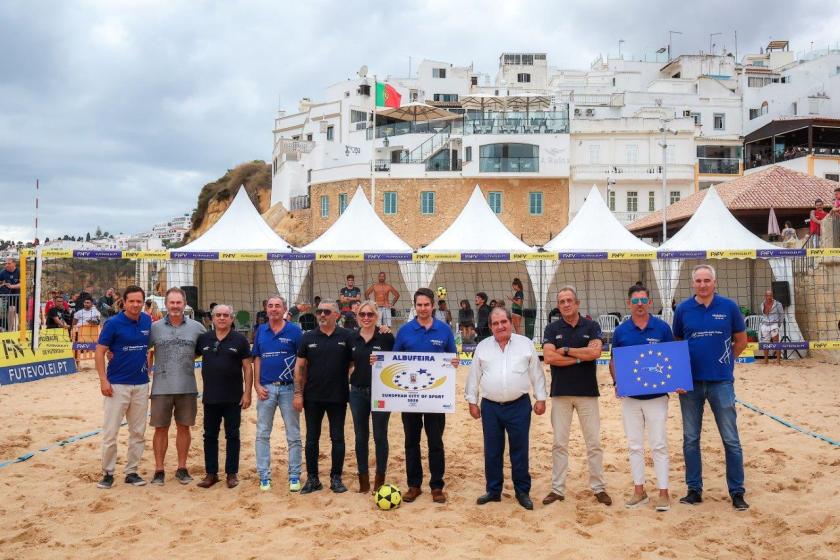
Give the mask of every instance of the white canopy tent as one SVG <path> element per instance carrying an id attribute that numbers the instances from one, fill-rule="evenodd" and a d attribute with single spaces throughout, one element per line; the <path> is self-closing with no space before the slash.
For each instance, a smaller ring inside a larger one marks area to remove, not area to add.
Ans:
<path id="1" fill-rule="evenodd" d="M 379 272 L 386 273 L 386 281 L 400 292 L 403 303 L 410 300 L 410 288 L 400 275 L 402 267 L 393 260 L 387 259 L 388 254 L 412 254 L 412 248 L 394 233 L 378 216 L 366 197 L 362 188 L 358 187 L 347 207 L 332 226 L 319 237 L 300 249 L 305 253 L 330 253 L 336 255 L 337 261 L 294 261 L 297 266 L 295 274 L 302 279 L 308 275 L 309 281 L 310 301 L 317 295 L 326 300 L 334 299 L 345 284 L 346 274 L 353 274 L 362 292 L 376 280 Z M 360 253 L 377 253 L 386 258 L 375 261 L 360 261 L 340 260 L 341 254 Z"/>
<path id="2" fill-rule="evenodd" d="M 458 216 L 448 228 L 429 244 L 418 250 L 418 254 L 452 253 L 461 255 L 467 253 L 477 262 L 434 262 L 424 261 L 400 263 L 411 292 L 422 286 L 441 286 L 447 289 L 447 300 L 454 319 L 457 315 L 458 301 L 465 299 L 472 303 L 477 292 L 482 291 L 488 294 L 489 299 L 495 299 L 510 304 L 506 296 L 512 296 L 511 281 L 518 276 L 526 288 L 525 307 L 529 306 L 529 294 L 534 294 L 534 288 L 528 289 L 528 270 L 523 262 L 507 261 L 507 253 L 532 253 L 536 251 L 509 231 L 488 205 L 480 188 L 477 184 L 467 203 Z"/>
<path id="3" fill-rule="evenodd" d="M 296 288 L 289 283 L 288 263 L 283 261 L 257 262 L 224 262 L 209 260 L 199 262 L 199 274 L 196 275 L 196 260 L 187 258 L 183 260 L 170 260 L 166 266 L 167 287 L 176 286 L 198 286 L 199 306 L 204 309 L 212 302 L 231 304 L 238 310 L 256 311 L 260 309 L 260 301 L 272 293 L 289 294 Z M 232 202 L 218 221 L 196 240 L 173 251 L 176 255 L 180 253 L 225 252 L 261 252 L 288 253 L 293 250 L 286 241 L 269 227 L 252 203 L 243 185 L 238 191 Z"/>
<path id="4" fill-rule="evenodd" d="M 542 266 L 542 273 L 547 280 L 546 289 L 540 312 L 549 306 L 553 307 L 552 298 L 557 289 L 565 285 L 574 285 L 581 300 L 581 310 L 596 319 L 598 315 L 614 312 L 626 313 L 626 289 L 636 281 L 644 280 L 649 266 L 642 260 L 607 260 L 588 260 L 529 262 L 530 269 Z M 617 220 L 604 201 L 597 187 L 593 186 L 580 209 L 569 224 L 542 248 L 552 253 L 599 253 L 620 251 L 649 252 L 655 249 L 634 236 Z"/>
<path id="5" fill-rule="evenodd" d="M 659 251 L 685 252 L 690 251 L 739 250 L 777 250 L 781 248 L 759 238 L 744 227 L 727 208 L 715 189 L 711 187 L 693 216 L 677 234 L 659 247 Z M 790 294 L 794 294 L 794 279 L 791 259 L 771 258 L 770 259 L 730 260 L 721 260 L 714 263 L 716 269 L 718 289 L 721 293 L 752 309 L 758 309 L 765 290 L 770 288 L 772 279 L 789 282 Z M 672 298 L 681 299 L 690 297 L 691 290 L 690 265 L 681 274 L 683 259 L 674 259 L 669 261 L 659 261 L 668 264 L 657 271 L 657 280 L 668 301 Z M 801 332 L 795 318 L 795 305 L 791 296 L 791 305 L 786 308 L 787 335 L 794 341 L 802 340 Z M 677 293 L 678 286 L 682 293 Z"/>

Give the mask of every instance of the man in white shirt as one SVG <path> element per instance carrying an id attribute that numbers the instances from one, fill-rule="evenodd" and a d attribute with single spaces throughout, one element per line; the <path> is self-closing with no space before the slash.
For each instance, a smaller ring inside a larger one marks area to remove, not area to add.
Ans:
<path id="1" fill-rule="evenodd" d="M 101 318 L 100 313 L 93 305 L 92 299 L 86 298 L 83 302 L 83 306 L 81 310 L 76 311 L 73 317 L 73 326 L 97 325 L 100 324 Z"/>
<path id="2" fill-rule="evenodd" d="M 510 312 L 506 308 L 496 307 L 490 313 L 489 326 L 493 336 L 482 340 L 475 349 L 465 391 L 471 416 L 476 419 L 481 418 L 484 436 L 486 493 L 477 499 L 477 505 L 500 501 L 503 481 L 503 458 L 506 431 L 510 442 L 510 458 L 513 484 L 517 501 L 524 509 L 533 510 L 533 504 L 529 496 L 531 481 L 529 470 L 529 437 L 531 406 L 529 392 L 533 388 L 536 400 L 533 406 L 533 412 L 539 415 L 545 414 L 547 394 L 545 374 L 531 340 L 513 332 Z M 479 392 L 482 398 L 478 406 Z"/>

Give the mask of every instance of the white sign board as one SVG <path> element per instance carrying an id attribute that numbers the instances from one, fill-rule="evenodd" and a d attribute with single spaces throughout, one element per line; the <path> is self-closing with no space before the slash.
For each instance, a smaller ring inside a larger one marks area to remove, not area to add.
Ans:
<path id="1" fill-rule="evenodd" d="M 445 353 L 390 352 L 375 353 L 377 360 L 372 369 L 371 411 L 451 413 L 455 412 L 455 385 L 456 370 L 452 366 L 451 361 L 455 354 Z"/>

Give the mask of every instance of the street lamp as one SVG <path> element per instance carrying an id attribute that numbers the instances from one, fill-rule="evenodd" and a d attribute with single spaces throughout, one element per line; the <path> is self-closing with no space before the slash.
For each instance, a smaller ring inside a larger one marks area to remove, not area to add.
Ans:
<path id="1" fill-rule="evenodd" d="M 709 43 L 710 47 L 709 50 L 709 54 L 714 54 L 713 51 L 713 37 L 715 36 L 722 35 L 722 32 L 717 32 L 715 33 L 710 33 L 709 38 Z"/>
<path id="2" fill-rule="evenodd" d="M 676 34 L 681 35 L 682 33 L 683 32 L 670 30 L 668 32 L 668 47 L 667 45 L 668 60 L 670 63 L 671 57 L 672 34 Z"/>
<path id="3" fill-rule="evenodd" d="M 667 152 L 668 144 L 667 139 L 668 133 L 678 134 L 678 131 L 673 130 L 666 128 L 669 120 L 665 118 L 663 111 L 661 118 L 662 124 L 659 130 L 662 134 L 662 142 L 659 144 L 662 148 L 662 178 L 661 197 L 662 203 L 661 207 L 662 215 L 662 243 L 664 244 L 667 239 L 667 214 L 666 210 L 667 204 Z M 662 108 L 662 99 L 658 97 L 655 101 L 657 107 Z"/>

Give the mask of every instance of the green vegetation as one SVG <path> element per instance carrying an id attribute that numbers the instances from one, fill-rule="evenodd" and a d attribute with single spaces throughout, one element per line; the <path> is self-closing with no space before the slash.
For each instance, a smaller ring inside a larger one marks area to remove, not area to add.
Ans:
<path id="1" fill-rule="evenodd" d="M 257 208 L 260 208 L 258 192 L 262 190 L 271 190 L 271 166 L 260 159 L 241 164 L 234 168 L 227 171 L 224 176 L 204 186 L 199 194 L 197 206 L 190 219 L 193 231 L 202 224 L 211 201 L 226 201 L 232 199 L 240 185 L 244 185 L 251 200 Z"/>

